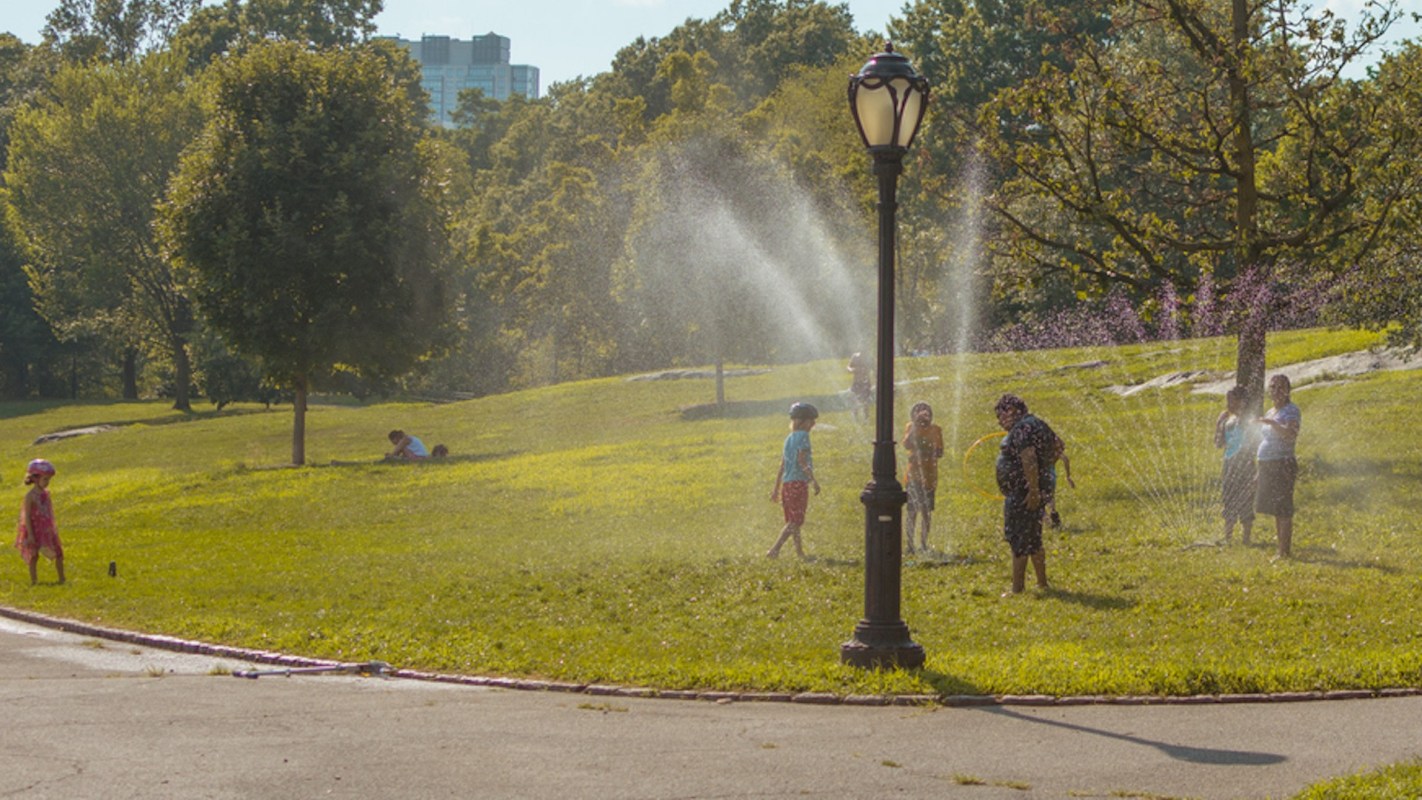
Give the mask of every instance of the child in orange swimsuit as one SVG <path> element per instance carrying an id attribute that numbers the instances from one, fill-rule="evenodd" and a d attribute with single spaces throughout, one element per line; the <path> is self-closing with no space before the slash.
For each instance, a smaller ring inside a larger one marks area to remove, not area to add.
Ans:
<path id="1" fill-rule="evenodd" d="M 902 442 L 908 458 L 908 464 L 904 482 L 908 496 L 907 513 L 907 553 L 914 554 L 914 534 L 917 520 L 921 519 L 920 549 L 927 551 L 932 512 L 935 508 L 936 487 L 938 480 L 938 462 L 944 451 L 942 428 L 933 423 L 933 412 L 929 403 L 919 402 L 913 406 Z"/>

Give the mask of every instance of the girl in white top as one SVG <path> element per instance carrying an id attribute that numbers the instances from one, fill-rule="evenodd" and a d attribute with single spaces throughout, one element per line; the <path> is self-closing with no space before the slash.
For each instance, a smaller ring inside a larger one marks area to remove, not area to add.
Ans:
<path id="1" fill-rule="evenodd" d="M 399 459 L 416 460 L 428 458 L 429 453 L 422 441 L 415 437 L 408 435 L 403 431 L 396 429 L 387 434 L 389 439 L 395 449 L 386 455 L 387 459 Z"/>

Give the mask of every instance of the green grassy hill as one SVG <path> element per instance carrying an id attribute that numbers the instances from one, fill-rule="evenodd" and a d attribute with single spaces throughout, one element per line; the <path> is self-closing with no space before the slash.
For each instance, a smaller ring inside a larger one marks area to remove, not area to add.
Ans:
<path id="1" fill-rule="evenodd" d="M 716 419 L 685 410 L 715 398 L 711 380 L 599 380 L 446 405 L 315 406 L 309 414 L 308 468 L 280 469 L 290 452 L 291 409 L 250 407 L 179 416 L 161 404 L 0 404 L 0 462 L 16 513 L 26 461 L 44 455 L 59 467 L 53 493 L 71 582 L 30 587 L 18 556 L 0 561 L 0 604 L 181 637 L 347 660 L 380 659 L 404 668 L 680 688 L 971 693 L 1134 694 L 1265 691 L 1422 685 L 1415 609 L 1422 605 L 1422 529 L 1414 497 L 1422 472 L 1422 436 L 1410 422 L 1422 372 L 1387 372 L 1301 387 L 1294 396 L 1304 413 L 1294 561 L 1273 562 L 1272 521 L 1261 517 L 1254 547 L 1220 548 L 1213 425 L 1223 400 L 1179 386 L 1121 395 L 1111 389 L 1182 371 L 1224 372 L 1233 365 L 1232 340 L 1202 340 L 1137 346 L 901 360 L 896 423 L 918 399 L 933 403 L 948 441 L 932 543 L 940 552 L 905 563 L 903 614 L 929 659 L 922 672 L 881 674 L 840 667 L 837 653 L 863 612 L 863 485 L 869 478 L 872 433 L 841 402 L 848 377 L 841 362 L 790 366 L 728 381 L 728 414 Z M 992 489 L 993 441 L 964 452 L 997 427 L 990 406 L 1004 390 L 1019 393 L 1068 440 L 1077 490 L 1062 490 L 1063 529 L 1047 535 L 1048 564 L 1057 592 L 1004 598 L 1009 564 Z M 810 561 L 762 557 L 782 524 L 769 495 L 792 400 L 817 402 L 824 412 L 812 438 L 824 494 L 812 499 L 805 535 Z M 1271 339 L 1271 367 L 1374 346 L 1375 334 L 1316 331 L 1282 334 Z M 454 457 L 441 463 L 331 465 L 376 460 L 395 426 L 450 448 Z M 115 430 L 35 445 L 40 434 L 104 423 Z"/>

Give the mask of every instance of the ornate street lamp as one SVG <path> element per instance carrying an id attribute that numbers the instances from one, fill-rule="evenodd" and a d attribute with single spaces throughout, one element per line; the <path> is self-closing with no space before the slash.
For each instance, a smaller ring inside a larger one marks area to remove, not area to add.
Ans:
<path id="1" fill-rule="evenodd" d="M 856 125 L 873 160 L 873 172 L 878 178 L 879 246 L 876 417 L 876 430 L 871 479 L 860 496 L 866 508 L 865 616 L 856 626 L 853 639 L 841 645 L 841 662 L 859 667 L 916 668 L 924 663 L 925 651 L 911 639 L 907 624 L 901 619 L 902 515 L 907 496 L 897 478 L 893 405 L 895 311 L 894 293 L 896 187 L 903 156 L 911 144 L 922 120 L 929 95 L 928 82 L 888 43 L 883 52 L 876 55 L 849 81 L 848 100 Z"/>

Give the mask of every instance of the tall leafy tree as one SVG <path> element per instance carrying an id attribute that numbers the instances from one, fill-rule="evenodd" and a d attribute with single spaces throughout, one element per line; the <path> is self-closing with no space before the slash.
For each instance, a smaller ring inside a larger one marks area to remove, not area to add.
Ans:
<path id="1" fill-rule="evenodd" d="M 1034 78 L 1044 68 L 1066 68 L 1083 42 L 1109 42 L 1111 0 L 915 0 L 889 26 L 895 48 L 909 54 L 918 70 L 932 79 L 932 103 L 911 164 L 901 180 L 901 300 L 906 339 L 911 346 L 959 348 L 970 345 L 983 326 L 1030 315 L 1033 310 L 1076 300 L 1074 288 L 1029 261 L 1005 257 L 985 269 L 1000 238 L 995 234 L 1003 220 L 981 212 L 981 198 L 1010 172 L 996 174 L 983 163 L 978 144 L 985 135 L 1012 138 L 1028 123 L 1008 115 L 1000 118 L 983 110 L 997 94 Z M 872 202 L 872 191 L 861 191 L 865 204 Z M 990 280 L 997 292 L 989 298 L 986 285 Z"/>
<path id="2" fill-rule="evenodd" d="M 667 113 L 672 109 L 671 88 L 661 67 L 666 58 L 674 53 L 683 52 L 690 54 L 720 48 L 719 43 L 726 33 L 707 20 L 689 19 L 665 36 L 649 38 L 640 37 L 617 52 L 609 71 L 595 77 L 594 82 L 600 90 L 623 100 L 639 100 L 647 123 Z"/>
<path id="3" fill-rule="evenodd" d="M 793 172 L 796 181 L 811 194 L 823 209 L 839 211 L 845 202 L 846 186 L 852 191 L 865 213 L 872 209 L 876 195 L 876 183 L 866 164 L 865 151 L 855 129 L 845 97 L 847 80 L 882 43 L 864 40 L 858 50 L 831 65 L 800 70 L 785 80 L 755 108 L 742 117 L 740 122 L 747 135 Z"/>
<path id="4" fill-rule="evenodd" d="M 628 259 L 621 274 L 638 327 L 655 347 L 644 348 L 665 363 L 714 363 L 717 373 L 716 402 L 724 405 L 724 364 L 728 359 L 747 356 L 749 347 L 767 342 L 754 282 L 753 246 L 732 227 L 741 222 L 731 205 L 751 192 L 738 195 L 728 186 L 745 177 L 746 158 L 732 128 L 734 96 L 730 88 L 714 79 L 720 67 L 706 50 L 690 53 L 678 50 L 664 58 L 657 73 L 669 90 L 672 107 L 655 125 L 648 143 L 640 149 L 641 190 L 627 239 Z"/>
<path id="5" fill-rule="evenodd" d="M 604 374 L 615 353 L 616 315 L 610 285 L 612 264 L 623 233 L 615 226 L 620 215 L 606 205 L 609 195 L 591 169 L 555 161 L 520 186 L 515 201 L 520 209 L 518 224 L 501 234 L 484 227 L 474 253 L 485 288 L 500 308 L 504 334 L 518 351 L 518 383 L 536 384 Z"/>
<path id="6" fill-rule="evenodd" d="M 57 65 L 52 51 L 47 48 L 27 45 L 12 34 L 0 32 L 0 167 L 4 166 L 9 139 L 9 130 L 14 117 L 42 88 Z"/>
<path id="7" fill-rule="evenodd" d="M 1365 90 L 1378 95 L 1378 114 L 1374 124 L 1382 134 L 1373 137 L 1379 152 L 1371 161 L 1371 171 L 1365 178 L 1364 208 L 1373 209 L 1393 208 L 1378 236 L 1379 244 L 1356 264 L 1339 286 L 1331 311 L 1345 322 L 1389 330 L 1395 340 L 1415 348 L 1422 347 L 1422 189 L 1417 165 L 1422 162 L 1422 132 L 1417 125 L 1422 109 L 1422 44 L 1413 42 L 1382 60 Z"/>
<path id="8" fill-rule="evenodd" d="M 365 41 L 375 32 L 374 18 L 383 8 L 382 0 L 225 0 L 197 9 L 175 36 L 175 41 L 198 67 L 208 63 L 213 57 L 257 43 L 276 40 L 296 42 L 316 48 L 342 47 Z M 148 0 L 148 2 L 180 2 L 184 0 Z"/>
<path id="9" fill-rule="evenodd" d="M 46 42 L 58 50 L 66 60 L 79 63 L 95 60 L 118 62 L 134 60 L 145 53 L 161 49 L 171 40 L 180 27 L 201 4 L 202 0 L 60 0 L 59 4 L 47 17 L 42 34 Z"/>
<path id="10" fill-rule="evenodd" d="M 505 368 L 505 384 L 526 385 L 607 374 L 619 356 L 616 304 L 609 277 L 621 249 L 629 203 L 622 155 L 624 133 L 617 121 L 617 101 L 582 80 L 556 84 L 546 97 L 535 101 L 516 96 L 500 104 L 468 92 L 459 116 L 472 126 L 450 133 L 450 140 L 466 153 L 475 172 L 472 198 L 462 213 L 462 237 L 475 286 L 464 308 L 470 330 L 496 330 L 497 354 L 481 344 L 469 343 L 462 348 L 469 356 L 477 353 L 488 369 Z"/>
<path id="11" fill-rule="evenodd" d="M 711 79 L 731 90 L 736 112 L 751 108 L 800 68 L 834 65 L 857 42 L 847 5 L 816 0 L 734 0 L 711 20 L 689 19 L 663 37 L 639 38 L 618 52 L 608 73 L 596 77 L 595 83 L 619 99 L 642 98 L 648 122 L 671 112 L 678 102 L 671 96 L 676 76 L 667 73 L 663 66 L 668 57 L 681 51 L 692 57 L 704 53 L 716 67 Z"/>
<path id="12" fill-rule="evenodd" d="M 1023 85 L 999 92 L 983 117 L 990 150 L 1008 172 L 992 206 L 1008 233 L 1008 256 L 1075 279 L 1082 288 L 1122 284 L 1147 297 L 1169 282 L 1188 297 L 1204 273 L 1224 291 L 1269 285 L 1293 265 L 1314 269 L 1359 257 L 1378 242 L 1375 234 L 1397 203 L 1394 196 L 1361 203 L 1372 161 L 1388 151 L 1376 139 L 1393 135 L 1375 126 L 1379 98 L 1343 76 L 1346 68 L 1361 59 L 1399 13 L 1395 4 L 1384 4 L 1349 31 L 1340 20 L 1293 0 L 1261 4 L 1238 0 L 1134 0 L 1116 6 L 1109 41 L 1080 40 L 1064 63 L 1050 63 Z M 1256 405 L 1263 391 L 1265 340 L 1270 309 L 1251 288 L 1253 311 L 1238 317 L 1238 378 Z"/>
<path id="13" fill-rule="evenodd" d="M 774 165 L 758 163 L 732 137 L 709 137 L 650 145 L 642 152 L 642 186 L 628 238 L 628 259 L 619 276 L 636 331 L 641 333 L 640 352 L 656 366 L 714 364 L 717 375 L 715 389 L 717 405 L 725 404 L 724 365 L 729 361 L 763 361 L 769 358 L 778 339 L 772 332 L 771 297 L 784 291 L 785 317 L 808 311 L 795 287 L 777 286 L 767 280 L 771 255 L 762 248 L 768 240 L 757 227 L 757 213 L 766 214 L 765 195 L 750 183 L 737 186 L 738 179 L 755 181 L 754 167 L 773 171 Z"/>
<path id="14" fill-rule="evenodd" d="M 801 69 L 824 67 L 834 64 L 847 53 L 856 40 L 852 18 L 845 3 L 827 3 L 820 0 L 734 0 L 711 21 L 719 28 L 731 32 L 710 55 L 723 66 L 717 78 L 738 93 L 744 106 L 752 105 L 772 92 L 783 81 Z"/>
<path id="15" fill-rule="evenodd" d="M 440 202 L 444 178 L 435 171 L 423 122 L 426 112 L 415 69 L 403 53 L 381 44 L 316 51 L 291 42 L 258 44 L 215 66 L 211 117 L 199 141 L 185 157 L 164 210 L 164 230 L 173 251 L 186 268 L 205 318 L 241 353 L 259 358 L 265 373 L 295 391 L 292 463 L 305 463 L 305 402 L 314 382 L 339 371 L 377 379 L 400 374 L 441 347 L 449 305 L 446 219 Z"/>
<path id="16" fill-rule="evenodd" d="M 729 87 L 715 82 L 716 64 L 704 53 L 673 53 L 662 66 L 677 107 L 656 123 L 646 145 L 639 149 L 638 192 L 621 279 L 646 354 L 665 363 L 722 365 L 728 361 L 760 361 L 821 356 L 854 348 L 865 334 L 865 307 L 873 294 L 865 291 L 862 279 L 872 278 L 872 271 L 852 268 L 873 263 L 863 251 L 846 260 L 838 235 L 844 228 L 859 232 L 859 225 L 833 226 L 824 220 L 841 218 L 833 205 L 806 191 L 748 132 L 797 135 L 787 118 L 798 117 L 802 107 L 788 98 L 762 110 L 744 128 L 732 112 L 736 98 Z M 724 401 L 723 382 L 717 381 L 717 401 Z M 842 81 L 837 102 L 844 103 Z M 794 101 L 807 99 L 795 92 Z"/>
<path id="17" fill-rule="evenodd" d="M 4 225 L 0 227 L 0 397 L 23 398 L 35 391 L 45 391 L 43 378 L 53 373 L 53 362 L 59 354 L 59 345 L 47 324 L 34 310 L 34 300 L 24 269 L 25 261 L 12 226 Z M 11 34 L 0 34 L 0 170 L 3 170 L 13 116 L 40 86 L 45 72 L 40 60 L 45 50 L 28 46 Z"/>
<path id="18" fill-rule="evenodd" d="M 120 332 L 120 338 L 132 345 L 149 340 L 172 361 L 175 375 L 174 406 L 189 409 L 190 362 L 187 347 L 195 322 L 190 301 L 158 245 L 153 227 L 155 211 L 182 152 L 200 127 L 203 118 L 193 89 L 181 68 L 181 60 L 169 53 L 155 53 L 135 62 L 67 66 L 54 76 L 48 92 L 14 118 L 5 181 L 8 207 L 30 256 L 31 278 L 41 312 L 59 329 L 78 335 L 97 325 Z"/>
<path id="19" fill-rule="evenodd" d="M 472 88 L 460 91 L 456 108 L 451 114 L 451 119 L 456 127 L 445 134 L 452 143 L 465 153 L 472 172 L 492 167 L 491 149 L 506 133 L 511 115 L 502 113 L 505 105 L 497 100 L 486 96 L 481 88 Z"/>

